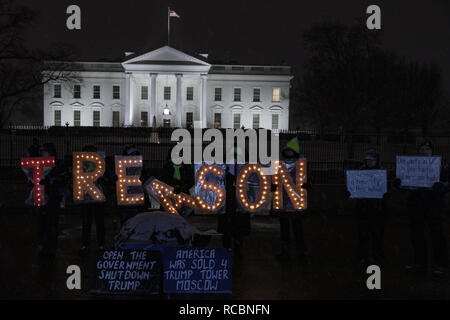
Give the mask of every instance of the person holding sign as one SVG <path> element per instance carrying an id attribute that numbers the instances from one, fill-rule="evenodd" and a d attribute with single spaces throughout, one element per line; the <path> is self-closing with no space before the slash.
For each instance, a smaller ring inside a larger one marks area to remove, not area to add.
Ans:
<path id="1" fill-rule="evenodd" d="M 355 214 L 357 229 L 357 257 L 360 264 L 365 272 L 367 266 L 374 264 L 381 266 L 384 257 L 383 250 L 383 238 L 387 214 L 387 210 L 385 198 L 386 193 L 379 198 L 375 196 L 369 199 L 367 195 L 356 199 Z M 363 165 L 360 170 L 380 171 L 381 167 L 379 154 L 374 149 L 370 149 L 365 154 L 363 160 Z M 351 192 L 358 188 L 348 188 Z M 347 190 L 347 197 L 352 195 Z M 375 181 L 377 184 L 379 181 Z"/>
<path id="2" fill-rule="evenodd" d="M 281 201 L 285 203 L 285 204 L 282 210 L 277 212 L 279 216 L 280 226 L 281 250 L 276 256 L 276 259 L 280 261 L 286 261 L 290 259 L 290 255 L 291 233 L 291 227 L 294 236 L 297 255 L 299 262 L 303 264 L 309 264 L 309 255 L 304 237 L 303 226 L 303 213 L 296 209 L 294 206 L 290 205 L 289 198 L 285 190 L 283 190 Z M 296 162 L 300 157 L 300 147 L 298 137 L 295 137 L 288 142 L 281 152 L 282 159 L 286 165 L 291 176 L 294 180 L 296 184 L 295 169 Z M 302 185 L 300 187 L 309 191 L 312 185 L 308 182 Z M 277 188 L 273 184 L 272 189 Z M 289 170 L 290 167 L 294 170 Z"/>
<path id="3" fill-rule="evenodd" d="M 440 181 L 434 183 L 431 188 L 419 188 L 410 189 L 408 195 L 407 204 L 411 233 L 411 239 L 414 252 L 414 264 L 405 266 L 407 271 L 413 273 L 426 275 L 428 268 L 428 254 L 425 231 L 426 225 L 428 228 L 434 255 L 434 260 L 436 267 L 433 271 L 433 275 L 437 277 L 447 277 L 449 265 L 447 244 L 443 228 L 444 196 L 448 191 L 449 171 L 447 164 L 441 164 Z M 419 150 L 419 155 L 429 157 L 433 156 L 433 142 L 429 139 L 425 139 L 421 144 Z M 402 182 L 397 176 L 394 182 L 396 187 L 401 188 Z"/>
<path id="4" fill-rule="evenodd" d="M 244 243 L 245 237 L 250 235 L 251 228 L 250 213 L 246 212 L 240 207 L 236 198 L 236 182 L 238 173 L 243 165 L 238 164 L 237 160 L 239 156 L 245 156 L 248 160 L 248 149 L 246 145 L 246 149 L 245 153 L 238 147 L 234 147 L 234 163 L 226 165 L 225 174 L 226 197 L 225 201 L 226 205 L 225 210 L 225 214 L 218 215 L 218 232 L 223 233 L 223 246 L 226 248 L 232 248 L 234 256 L 237 258 L 241 258 L 243 256 L 242 251 Z"/>
<path id="5" fill-rule="evenodd" d="M 105 242 L 105 225 L 104 221 L 105 203 L 90 198 L 86 191 L 84 191 L 85 195 L 84 196 L 85 201 L 81 202 L 82 228 L 82 246 L 79 251 L 80 256 L 84 256 L 89 252 L 91 240 L 91 232 L 93 219 L 95 219 L 97 242 L 98 249 L 103 251 Z M 82 164 L 83 170 L 84 173 L 94 172 L 96 166 L 94 162 L 87 161 Z M 85 145 L 82 152 L 90 152 L 97 153 L 97 148 L 92 145 Z M 103 178 L 100 178 L 96 185 L 103 194 L 104 186 Z"/>

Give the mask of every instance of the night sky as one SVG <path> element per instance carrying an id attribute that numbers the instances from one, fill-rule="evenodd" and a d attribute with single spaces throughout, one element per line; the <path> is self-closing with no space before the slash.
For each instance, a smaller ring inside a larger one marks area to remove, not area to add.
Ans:
<path id="1" fill-rule="evenodd" d="M 443 0 L 365 1 L 359 0 L 343 1 L 329 0 L 295 1 L 156 1 L 64 0 L 53 1 L 47 0 L 17 0 L 39 12 L 39 19 L 28 33 L 26 37 L 32 47 L 46 48 L 53 43 L 63 42 L 74 46 L 79 50 L 80 60 L 89 61 L 111 59 L 121 59 L 125 51 L 142 51 L 155 49 L 167 44 L 167 5 L 181 15 L 181 19 L 171 18 L 171 45 L 185 51 L 211 54 L 216 60 L 255 64 L 279 64 L 284 63 L 294 66 L 296 72 L 300 72 L 304 61 L 305 53 L 303 49 L 302 34 L 305 29 L 315 23 L 323 21 L 336 21 L 351 25 L 359 20 L 365 23 L 367 5 L 378 4 L 382 11 L 382 27 L 384 34 L 384 46 L 412 59 L 425 62 L 433 61 L 442 67 L 446 81 L 446 88 L 450 87 L 450 2 Z M 80 5 L 82 12 L 82 31 L 69 31 L 65 26 L 67 17 L 66 8 L 72 4 Z"/>

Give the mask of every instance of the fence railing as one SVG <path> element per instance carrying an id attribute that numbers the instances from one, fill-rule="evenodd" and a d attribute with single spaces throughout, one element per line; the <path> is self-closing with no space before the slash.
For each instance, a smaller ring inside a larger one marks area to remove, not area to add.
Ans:
<path id="1" fill-rule="evenodd" d="M 168 153 L 174 142 L 170 141 L 173 128 L 130 128 L 52 127 L 48 128 L 36 126 L 21 127 L 17 126 L 6 129 L 0 129 L 0 179 L 12 179 L 17 171 L 17 179 L 23 178 L 19 168 L 20 158 L 25 156 L 27 150 L 36 139 L 39 144 L 51 142 L 55 145 L 59 158 L 63 158 L 77 151 L 81 151 L 84 145 L 89 144 L 96 145 L 98 150 L 110 156 L 122 154 L 123 149 L 126 144 L 134 144 L 143 156 L 145 167 L 153 169 L 162 168 L 167 160 Z M 310 131 L 279 131 L 280 147 L 284 146 L 292 137 L 299 136 L 301 153 L 308 158 L 310 175 L 316 183 L 327 184 L 344 183 L 345 170 L 358 168 L 365 152 L 369 149 L 374 149 L 378 151 L 384 167 L 391 170 L 395 169 L 395 155 L 411 155 L 416 153 L 418 146 L 423 138 L 418 135 L 404 135 L 393 133 L 344 135 L 338 132 L 331 132 L 321 133 Z M 442 155 L 444 159 L 449 158 L 450 154 L 450 133 L 434 133 L 430 134 L 435 144 L 435 154 Z"/>

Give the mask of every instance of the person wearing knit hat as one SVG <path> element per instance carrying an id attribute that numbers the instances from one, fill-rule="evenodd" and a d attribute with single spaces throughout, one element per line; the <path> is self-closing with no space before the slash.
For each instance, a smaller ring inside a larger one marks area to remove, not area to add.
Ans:
<path id="1" fill-rule="evenodd" d="M 434 261 L 435 267 L 432 271 L 432 275 L 438 278 L 444 278 L 448 277 L 449 271 L 449 259 L 448 254 L 447 241 L 445 236 L 443 218 L 445 203 L 444 198 L 449 189 L 448 185 L 450 173 L 447 163 L 442 160 L 441 167 L 440 181 L 435 183 L 431 189 L 425 188 L 416 188 L 408 191 L 407 207 L 410 225 L 411 238 L 414 255 L 414 263 L 406 266 L 406 270 L 411 273 L 426 275 L 429 269 L 428 254 L 428 248 L 425 229 L 428 229 L 434 256 Z M 432 156 L 434 151 L 434 146 L 433 141 L 429 138 L 424 138 L 419 147 L 418 152 L 420 156 Z M 395 186 L 400 187 L 401 183 L 401 179 L 395 179 Z"/>
<path id="2" fill-rule="evenodd" d="M 384 260 L 383 245 L 383 236 L 387 217 L 386 194 L 381 199 L 356 199 L 355 211 L 355 215 L 357 230 L 357 258 L 364 274 L 366 270 L 367 266 L 374 264 L 381 266 Z M 364 154 L 363 159 L 363 164 L 360 170 L 381 170 L 381 166 L 379 154 L 375 149 L 369 149 Z M 347 192 L 347 197 L 351 194 Z"/>
<path id="3" fill-rule="evenodd" d="M 284 207 L 283 211 L 278 211 L 280 226 L 280 237 L 281 251 L 276 255 L 276 259 L 280 261 L 285 261 L 290 260 L 291 228 L 295 241 L 295 247 L 297 254 L 298 261 L 302 264 L 310 264 L 309 255 L 305 239 L 304 240 L 303 223 L 303 218 L 304 212 L 300 213 Z M 295 162 L 300 158 L 300 146 L 298 137 L 294 137 L 286 143 L 285 147 L 281 151 L 281 160 L 285 162 L 287 166 L 295 166 Z M 308 183 L 301 186 L 303 188 L 309 191 L 311 186 L 310 182 L 310 177 L 308 177 Z M 287 195 L 283 189 L 283 199 L 288 199 Z M 272 189 L 276 188 L 273 184 Z"/>

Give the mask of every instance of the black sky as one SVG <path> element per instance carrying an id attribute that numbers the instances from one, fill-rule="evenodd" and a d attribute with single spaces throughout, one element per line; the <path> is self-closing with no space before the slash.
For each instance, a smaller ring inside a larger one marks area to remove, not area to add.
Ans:
<path id="1" fill-rule="evenodd" d="M 267 64 L 286 63 L 293 66 L 300 72 L 304 57 L 302 38 L 303 31 L 314 23 L 325 21 L 337 21 L 352 25 L 359 19 L 365 19 L 367 5 L 378 4 L 382 11 L 382 27 L 384 34 L 384 46 L 412 59 L 425 62 L 434 61 L 443 68 L 447 87 L 449 86 L 450 60 L 450 1 L 439 0 L 366 1 L 362 0 L 258 1 L 180 1 L 130 0 L 126 1 L 96 0 L 15 0 L 36 10 L 39 14 L 39 19 L 26 35 L 30 46 L 44 48 L 54 43 L 63 42 L 74 46 L 79 49 L 81 60 L 88 61 L 123 57 L 123 52 L 150 50 L 167 44 L 167 6 L 169 5 L 182 17 L 171 21 L 172 44 L 177 48 L 192 52 L 206 52 L 221 60 L 226 59 L 244 63 Z M 66 7 L 72 4 L 80 5 L 82 12 L 82 31 L 69 31 L 66 27 Z"/>

